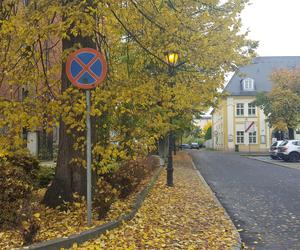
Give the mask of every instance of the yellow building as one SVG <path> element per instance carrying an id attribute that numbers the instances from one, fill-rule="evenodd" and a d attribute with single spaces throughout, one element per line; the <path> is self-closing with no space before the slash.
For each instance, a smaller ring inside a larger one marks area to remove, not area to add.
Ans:
<path id="1" fill-rule="evenodd" d="M 240 151 L 267 151 L 270 147 L 271 143 L 275 139 L 271 129 L 266 121 L 266 117 L 261 109 L 251 104 L 255 99 L 257 92 L 267 92 L 271 90 L 272 86 L 270 79 L 271 74 L 277 69 L 284 68 L 294 68 L 300 66 L 300 57 L 258 57 L 253 59 L 251 64 L 240 68 L 233 76 L 223 91 L 228 95 L 220 101 L 220 105 L 212 111 L 212 140 L 213 148 L 219 150 L 233 151 L 238 147 Z M 296 132 L 295 137 L 300 137 Z"/>

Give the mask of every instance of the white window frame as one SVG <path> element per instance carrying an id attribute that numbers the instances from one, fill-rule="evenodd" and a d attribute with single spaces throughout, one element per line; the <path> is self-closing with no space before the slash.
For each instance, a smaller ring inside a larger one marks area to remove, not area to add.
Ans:
<path id="1" fill-rule="evenodd" d="M 253 91 L 254 89 L 254 80 L 250 78 L 247 78 L 243 80 L 243 90 L 246 91 Z"/>
<path id="2" fill-rule="evenodd" d="M 248 137 L 249 135 L 249 144 L 257 144 L 257 132 L 255 131 L 253 132 L 249 132 Z"/>
<path id="3" fill-rule="evenodd" d="M 237 103 L 236 106 L 236 116 L 244 116 L 245 112 L 244 107 L 245 106 L 244 103 Z"/>
<path id="4" fill-rule="evenodd" d="M 236 131 L 236 144 L 244 144 L 245 140 L 245 135 L 244 131 Z"/>
<path id="5" fill-rule="evenodd" d="M 248 115 L 251 116 L 256 116 L 256 106 L 254 104 L 250 104 L 249 102 L 248 107 Z"/>

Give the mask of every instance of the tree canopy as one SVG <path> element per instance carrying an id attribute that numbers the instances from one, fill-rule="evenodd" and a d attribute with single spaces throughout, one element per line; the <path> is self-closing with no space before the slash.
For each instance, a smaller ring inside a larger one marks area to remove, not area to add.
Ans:
<path id="1" fill-rule="evenodd" d="M 155 148 L 158 139 L 167 134 L 169 130 L 180 130 L 182 124 L 190 124 L 194 115 L 202 112 L 214 105 L 219 94 L 217 89 L 223 86 L 225 73 L 247 62 L 253 54 L 256 43 L 246 39 L 246 34 L 240 32 L 241 24 L 240 13 L 247 3 L 247 0 L 229 0 L 222 4 L 217 0 L 206 0 L 202 1 L 156 0 L 99 1 L 91 0 L 32 0 L 28 1 L 10 0 L 0 2 L 0 85 L 3 95 L 0 101 L 1 116 L 5 118 L 1 120 L 0 126 L 5 133 L 1 139 L 1 150 L 13 151 L 25 146 L 20 136 L 22 129 L 33 130 L 43 129 L 50 132 L 58 123 L 66 125 L 66 129 L 60 136 L 60 140 L 66 140 L 64 133 L 68 133 L 75 137 L 71 147 L 84 154 L 85 108 L 85 96 L 83 91 L 76 89 L 69 84 L 64 84 L 64 65 L 67 55 L 78 48 L 90 44 L 105 54 L 109 69 L 107 78 L 101 87 L 96 88 L 92 93 L 92 109 L 91 114 L 94 121 L 94 142 L 93 147 L 94 165 L 99 171 L 106 172 L 113 162 L 134 158 L 138 155 L 147 153 Z M 175 77 L 168 76 L 164 53 L 171 50 L 179 51 L 181 67 L 177 68 Z M 86 164 L 80 153 L 72 162 L 81 166 Z M 70 47 L 63 46 L 68 40 Z M 22 99 L 17 98 L 21 90 Z M 170 118 L 174 121 L 171 125 Z"/>
<path id="2" fill-rule="evenodd" d="M 300 83 L 300 69 L 298 68 L 296 69 L 281 69 L 273 72 L 271 78 L 274 84 L 272 90 L 268 93 L 259 93 L 256 98 L 255 104 L 263 109 L 264 112 L 270 125 L 271 126 L 278 130 L 285 131 L 289 129 L 295 128 L 300 125 Z"/>

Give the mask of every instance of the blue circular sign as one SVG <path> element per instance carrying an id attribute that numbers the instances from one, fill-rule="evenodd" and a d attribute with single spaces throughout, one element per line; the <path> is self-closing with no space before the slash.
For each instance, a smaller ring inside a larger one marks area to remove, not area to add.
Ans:
<path id="1" fill-rule="evenodd" d="M 90 89 L 94 88 L 98 85 L 105 79 L 107 71 L 107 65 L 104 56 L 98 51 L 94 49 L 90 48 L 82 48 L 70 54 L 67 60 L 66 67 L 66 72 L 69 79 L 73 85 L 79 88 L 84 89 Z"/>

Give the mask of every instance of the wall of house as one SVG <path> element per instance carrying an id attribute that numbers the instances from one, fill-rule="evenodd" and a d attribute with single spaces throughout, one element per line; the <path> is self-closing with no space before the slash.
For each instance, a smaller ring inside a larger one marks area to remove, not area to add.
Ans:
<path id="1" fill-rule="evenodd" d="M 240 150 L 245 152 L 250 151 L 254 152 L 261 151 L 266 151 L 269 149 L 272 138 L 271 137 L 271 132 L 265 119 L 266 118 L 262 110 L 257 107 L 256 106 L 254 115 L 248 113 L 248 104 L 254 101 L 256 97 L 246 96 L 229 96 L 223 100 L 218 108 L 214 111 L 212 119 L 213 121 L 213 148 L 219 150 L 234 151 L 237 144 Z M 237 104 L 244 104 L 244 114 L 242 115 L 237 114 Z M 254 122 L 253 128 L 248 132 L 245 132 L 246 126 L 253 122 Z M 243 132 L 243 141 L 238 140 L 237 135 L 237 131 Z M 249 140 L 249 132 L 256 133 L 252 138 L 253 141 Z M 219 142 L 223 140 L 223 144 Z"/>
<path id="2" fill-rule="evenodd" d="M 27 147 L 30 152 L 33 156 L 38 157 L 38 136 L 37 132 L 28 132 L 27 135 Z"/>
<path id="3" fill-rule="evenodd" d="M 300 128 L 299 128 L 295 130 L 295 139 L 300 140 Z"/>
<path id="4" fill-rule="evenodd" d="M 226 133 L 225 134 L 224 128 L 225 130 L 224 124 L 225 126 L 224 119 L 225 118 L 227 117 L 224 115 L 226 111 L 226 99 L 222 100 L 219 106 L 214 111 L 212 117 L 212 143 L 211 143 L 213 148 L 219 150 L 224 150 L 225 148 L 225 139 L 224 137 Z"/>
<path id="5" fill-rule="evenodd" d="M 234 144 L 239 146 L 239 151 L 266 151 L 269 149 L 271 140 L 270 135 L 270 130 L 265 120 L 265 116 L 262 110 L 257 107 L 255 109 L 255 114 L 249 114 L 248 105 L 255 100 L 255 97 L 239 96 L 235 96 L 233 97 L 228 97 L 233 99 L 233 106 L 234 108 L 232 113 L 233 117 L 233 125 L 234 129 L 233 130 Z M 238 115 L 237 113 L 237 104 L 244 104 L 244 115 Z M 244 142 L 239 142 L 237 136 L 237 131 L 244 132 Z M 256 134 L 255 138 L 255 142 L 250 142 L 249 136 L 250 132 L 255 132 Z M 254 121 L 254 125 L 249 132 L 246 132 L 246 127 Z"/>
<path id="6" fill-rule="evenodd" d="M 225 142 L 226 148 L 226 150 L 230 150 L 230 151 L 234 150 L 235 144 L 235 138 L 234 133 L 235 135 L 234 113 L 235 107 L 234 98 L 232 97 L 227 97 L 226 113 L 224 115 L 226 116 L 227 132 L 227 141 Z"/>

